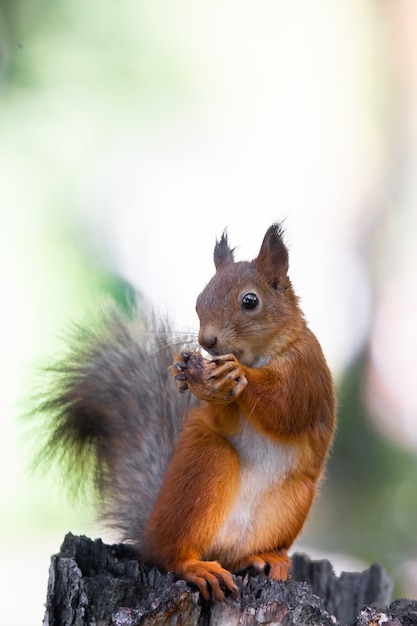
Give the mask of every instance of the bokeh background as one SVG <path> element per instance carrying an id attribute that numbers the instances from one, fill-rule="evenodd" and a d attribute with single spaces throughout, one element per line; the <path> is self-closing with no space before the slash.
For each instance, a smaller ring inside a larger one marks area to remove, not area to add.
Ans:
<path id="1" fill-rule="evenodd" d="M 358 569 L 378 560 L 396 579 L 396 596 L 417 597 L 417 42 L 417 4 L 412 0 L 262 0 L 161 1 L 3 0 L 0 6 L 0 229 L 1 340 L 0 535 L 2 612 L 8 624 L 39 624 L 42 619 L 50 554 L 57 551 L 66 531 L 108 536 L 95 523 L 93 511 L 85 504 L 70 504 L 54 471 L 42 476 L 28 471 L 33 446 L 23 414 L 31 408 L 30 394 L 43 383 L 37 372 L 61 351 L 60 336 L 72 320 L 80 321 L 110 295 L 123 303 L 135 289 L 172 317 L 179 331 L 197 329 L 194 300 L 212 273 L 212 248 L 225 226 L 241 260 L 255 257 L 267 226 L 284 218 L 291 257 L 291 274 L 308 321 L 321 342 L 337 382 L 340 404 L 338 433 L 321 496 L 296 547 L 333 560 L 337 568 Z"/>

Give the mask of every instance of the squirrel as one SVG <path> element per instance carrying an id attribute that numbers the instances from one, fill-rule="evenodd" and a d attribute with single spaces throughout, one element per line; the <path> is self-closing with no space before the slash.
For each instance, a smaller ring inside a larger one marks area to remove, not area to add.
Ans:
<path id="1" fill-rule="evenodd" d="M 175 344 L 172 329 L 166 324 L 155 333 L 156 320 L 146 323 L 136 314 L 130 317 L 114 309 L 97 327 L 82 330 L 69 355 L 56 367 L 54 385 L 42 407 L 50 416 L 49 438 L 44 450 L 45 457 L 57 457 L 82 480 L 92 470 L 99 495 L 102 518 L 121 531 L 123 539 L 135 545 L 141 558 L 196 585 L 206 600 L 212 595 L 221 602 L 226 592 L 239 593 L 232 574 L 250 566 L 268 572 L 270 578 L 287 580 L 292 566 L 288 551 L 302 529 L 321 480 L 335 428 L 336 402 L 332 377 L 317 339 L 308 327 L 288 275 L 288 253 L 281 224 L 275 222 L 266 232 L 258 256 L 252 261 L 236 262 L 225 231 L 214 247 L 215 274 L 197 298 L 196 309 L 200 323 L 198 341 L 204 352 Z M 173 358 L 168 354 L 172 346 L 177 350 Z"/>

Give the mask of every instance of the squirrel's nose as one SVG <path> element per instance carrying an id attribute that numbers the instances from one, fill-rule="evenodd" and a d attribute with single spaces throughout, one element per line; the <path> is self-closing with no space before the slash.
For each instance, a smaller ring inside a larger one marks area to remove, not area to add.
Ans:
<path id="1" fill-rule="evenodd" d="M 209 329 L 205 329 L 207 330 L 200 330 L 199 337 L 199 342 L 201 346 L 207 350 L 213 349 L 215 346 L 217 342 L 217 337 L 215 333 Z"/>

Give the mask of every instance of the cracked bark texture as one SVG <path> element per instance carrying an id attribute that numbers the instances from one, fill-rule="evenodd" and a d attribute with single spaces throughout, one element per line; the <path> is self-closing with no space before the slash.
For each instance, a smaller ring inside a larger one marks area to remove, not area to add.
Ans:
<path id="1" fill-rule="evenodd" d="M 342 573 L 339 577 L 334 574 L 331 564 L 325 560 L 313 561 L 304 555 L 293 555 L 292 579 L 288 581 L 270 581 L 265 574 L 249 570 L 235 577 L 241 593 L 239 598 L 228 596 L 225 602 L 203 602 L 197 590 L 185 582 L 138 561 L 131 546 L 124 544 L 109 546 L 100 541 L 68 534 L 58 554 L 51 559 L 44 626 L 109 626 L 176 625 L 221 626 L 267 624 L 279 626 L 298 626 L 315 625 L 319 626 L 384 624 L 393 626 L 417 624 L 417 601 L 398 600 L 390 605 L 393 586 L 392 580 L 380 565 L 373 565 L 362 573 Z"/>

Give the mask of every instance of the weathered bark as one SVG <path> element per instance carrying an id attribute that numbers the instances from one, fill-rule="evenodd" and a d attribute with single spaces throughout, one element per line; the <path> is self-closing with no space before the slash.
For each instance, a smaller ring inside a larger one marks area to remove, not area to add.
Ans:
<path id="1" fill-rule="evenodd" d="M 305 556 L 297 555 L 293 557 L 292 581 L 270 581 L 265 575 L 250 570 L 235 577 L 241 593 L 239 598 L 228 596 L 225 602 L 202 602 L 199 593 L 185 582 L 137 560 L 131 547 L 127 545 L 106 546 L 100 539 L 93 541 L 85 537 L 75 537 L 69 533 L 65 539 L 59 554 L 52 557 L 48 589 L 44 626 L 130 626 L 163 624 L 168 625 L 240 625 L 273 624 L 278 626 L 319 625 L 326 626 L 358 624 L 368 624 L 377 612 L 386 614 L 392 625 L 413 624 L 417 621 L 400 621 L 417 617 L 417 602 L 393 603 L 389 609 L 364 607 L 373 603 L 382 608 L 391 601 L 392 581 L 380 566 L 375 565 L 361 573 L 343 574 L 337 578 L 328 561 L 312 561 Z"/>

